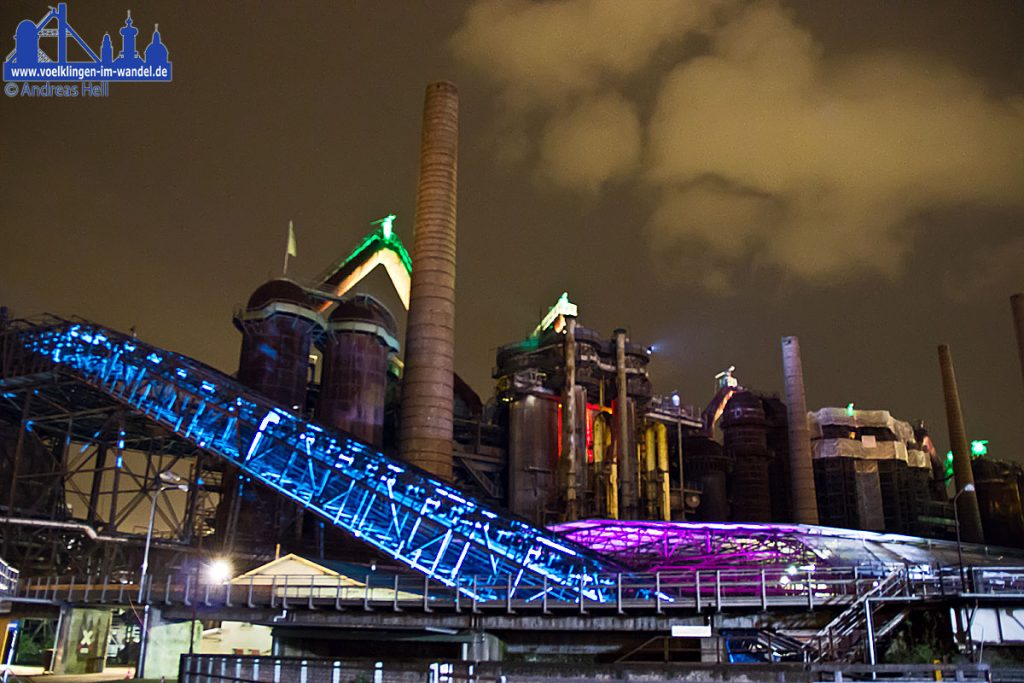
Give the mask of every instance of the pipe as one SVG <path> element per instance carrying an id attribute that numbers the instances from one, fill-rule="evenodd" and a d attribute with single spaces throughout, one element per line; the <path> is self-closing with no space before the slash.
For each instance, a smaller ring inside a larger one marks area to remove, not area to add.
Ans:
<path id="1" fill-rule="evenodd" d="M 951 448 L 953 452 L 953 462 L 954 476 L 959 499 L 959 522 L 958 527 L 962 527 L 962 536 L 965 541 L 972 543 L 984 543 L 984 533 L 976 494 L 975 490 L 965 491 L 965 487 L 969 484 L 973 487 L 974 479 L 957 384 L 949 345 L 942 344 L 938 348 L 938 352 Z"/>
<path id="2" fill-rule="evenodd" d="M 608 519 L 618 520 L 620 516 L 619 509 L 619 503 L 618 486 L 619 486 L 617 461 L 614 458 L 609 461 L 608 468 L 607 495 Z"/>
<path id="3" fill-rule="evenodd" d="M 564 347 L 564 383 L 562 399 L 562 455 L 561 470 L 563 478 L 563 487 L 565 498 L 564 517 L 565 521 L 576 521 L 579 517 L 577 494 L 578 460 L 576 430 L 576 397 L 575 393 L 576 377 L 576 346 L 575 333 L 576 321 L 574 317 L 566 316 L 566 333 Z"/>
<path id="4" fill-rule="evenodd" d="M 677 415 L 676 429 L 677 445 L 677 457 L 679 474 L 680 490 L 680 502 L 679 519 L 683 521 L 687 520 L 686 511 L 685 472 L 683 454 L 683 444 L 681 428 L 681 421 Z"/>
<path id="5" fill-rule="evenodd" d="M 660 502 L 661 520 L 670 522 L 672 518 L 671 505 L 671 497 L 669 470 L 668 431 L 666 425 L 660 423 L 656 424 L 657 447 L 658 473 L 660 477 Z"/>
<path id="6" fill-rule="evenodd" d="M 794 522 L 802 524 L 817 525 L 819 520 L 805 395 L 799 341 L 795 336 L 782 337 L 782 349 L 785 391 L 787 407 L 790 457 L 790 473 L 792 489 L 792 510 Z"/>
<path id="7" fill-rule="evenodd" d="M 609 458 L 610 434 L 608 424 L 603 412 L 595 416 L 593 429 L 594 447 L 594 462 L 603 478 L 604 492 L 604 508 L 603 513 L 610 519 L 618 519 L 618 504 L 617 471 L 616 462 L 613 454 Z"/>
<path id="8" fill-rule="evenodd" d="M 1024 379 L 1024 293 L 1017 293 L 1012 295 L 1010 300 L 1012 309 L 1014 325 L 1016 333 L 1018 355 L 1021 367 L 1022 379 Z"/>
<path id="9" fill-rule="evenodd" d="M 649 424 L 644 431 L 644 459 L 646 467 L 645 478 L 645 484 L 647 519 L 656 519 L 658 514 L 658 503 L 659 499 L 658 490 L 657 463 L 657 438 L 654 424 Z"/>
<path id="10" fill-rule="evenodd" d="M 13 525 L 46 528 L 62 529 L 82 533 L 94 541 L 103 542 L 112 542 L 125 543 L 132 539 L 125 537 L 116 537 L 98 534 L 92 526 L 82 523 L 64 522 L 38 519 L 3 517 L 0 520 L 1 525 Z"/>
<path id="11" fill-rule="evenodd" d="M 617 391 L 615 409 L 618 431 L 618 440 L 616 452 L 619 483 L 619 499 L 620 515 L 626 519 L 637 519 L 637 457 L 631 448 L 628 389 L 626 377 L 625 349 L 627 341 L 625 329 L 618 329 L 614 331 L 616 344 L 616 369 Z"/>
<path id="12" fill-rule="evenodd" d="M 405 366 L 401 399 L 400 452 L 405 460 L 447 481 L 452 479 L 453 389 L 455 299 L 458 118 L 458 94 L 455 85 L 445 82 L 435 82 L 427 86 L 424 106 L 419 181 L 417 193 L 409 309 L 407 321 Z"/>

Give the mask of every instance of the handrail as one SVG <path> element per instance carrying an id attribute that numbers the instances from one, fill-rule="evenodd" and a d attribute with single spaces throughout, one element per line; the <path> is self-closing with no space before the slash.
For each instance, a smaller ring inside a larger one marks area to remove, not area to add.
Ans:
<path id="1" fill-rule="evenodd" d="M 545 579 L 528 578 L 513 586 L 510 579 L 460 574 L 450 586 L 409 573 L 368 572 L 357 577 L 303 574 L 245 575 L 227 583 L 214 583 L 192 573 L 147 576 L 146 598 L 165 606 L 190 605 L 197 600 L 205 606 L 266 607 L 275 608 L 286 603 L 290 609 L 352 608 L 405 610 L 464 609 L 459 593 L 474 594 L 473 609 L 499 609 L 507 612 L 560 610 L 571 607 L 579 613 L 579 600 L 546 592 Z M 708 570 L 603 574 L 594 577 L 603 584 L 619 587 L 613 600 L 602 605 L 586 602 L 585 609 L 603 607 L 620 613 L 649 610 L 658 613 L 675 610 L 765 609 L 775 606 L 815 608 L 840 605 L 845 609 L 815 636 L 819 652 L 829 648 L 822 643 L 844 641 L 859 627 L 865 605 L 874 599 L 905 593 L 908 600 L 939 595 L 932 589 L 938 577 L 910 577 L 901 569 L 864 591 L 866 579 L 858 577 L 851 568 L 821 568 L 812 573 L 810 582 L 787 580 L 791 574 L 784 570 Z M 21 582 L 14 598 L 58 602 L 115 602 L 139 595 L 137 578 L 112 583 L 106 576 L 85 577 L 36 577 Z M 1007 592 L 994 583 L 982 583 L 992 596 L 1015 596 L 1024 599 L 1024 568 L 999 568 L 997 572 L 1014 588 Z"/>

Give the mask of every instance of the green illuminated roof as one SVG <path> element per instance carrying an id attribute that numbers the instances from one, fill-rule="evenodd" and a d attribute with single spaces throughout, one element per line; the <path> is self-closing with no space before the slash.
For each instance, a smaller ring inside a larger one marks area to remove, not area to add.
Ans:
<path id="1" fill-rule="evenodd" d="M 362 241 L 348 256 L 332 265 L 317 279 L 322 283 L 329 283 L 341 273 L 347 271 L 349 267 L 364 261 L 379 251 L 389 250 L 395 253 L 402 263 L 406 271 L 411 275 L 412 264 L 410 256 L 397 234 L 393 230 L 393 223 L 396 217 L 393 213 L 370 224 L 378 226 L 364 237 Z"/>

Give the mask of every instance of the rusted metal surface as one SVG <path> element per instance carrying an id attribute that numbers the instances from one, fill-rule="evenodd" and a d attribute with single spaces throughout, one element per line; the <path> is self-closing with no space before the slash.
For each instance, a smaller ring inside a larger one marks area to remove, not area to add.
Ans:
<path id="1" fill-rule="evenodd" d="M 964 491 L 965 486 L 974 486 L 974 479 L 958 389 L 949 345 L 939 345 L 938 351 L 950 441 L 953 454 L 953 468 L 957 491 L 962 492 L 957 500 L 960 530 L 964 541 L 975 543 L 984 543 L 984 533 L 977 498 L 975 491 Z"/>
<path id="2" fill-rule="evenodd" d="M 401 407 L 400 450 L 403 459 L 445 480 L 452 479 L 454 325 L 455 319 L 456 215 L 458 126 L 458 95 L 454 84 L 437 81 L 427 86 L 424 109 L 412 263 L 410 305 L 407 324 L 405 366 Z"/>
<path id="3" fill-rule="evenodd" d="M 795 336 L 782 337 L 782 349 L 785 390 L 788 418 L 790 460 L 790 474 L 792 489 L 792 504 L 794 521 L 803 524 L 819 524 L 818 512 L 804 386 L 799 341 Z"/>

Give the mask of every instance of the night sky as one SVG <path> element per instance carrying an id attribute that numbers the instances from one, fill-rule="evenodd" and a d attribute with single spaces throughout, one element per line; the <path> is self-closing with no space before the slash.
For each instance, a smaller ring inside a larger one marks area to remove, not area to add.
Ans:
<path id="1" fill-rule="evenodd" d="M 935 345 L 951 344 L 970 438 L 988 438 L 994 456 L 1024 460 L 1024 389 L 1016 357 L 1008 297 L 1024 287 L 1024 2 L 1001 2 L 619 2 L 127 2 L 70 2 L 70 23 L 96 51 L 104 31 L 116 34 L 130 5 L 144 48 L 157 21 L 173 62 L 172 84 L 112 84 L 108 99 L 1 98 L 0 111 L 1 302 L 23 317 L 48 312 L 92 319 L 234 372 L 240 343 L 230 315 L 258 284 L 281 271 L 288 221 L 295 220 L 299 254 L 289 272 L 309 279 L 357 243 L 373 221 L 393 211 L 398 233 L 411 245 L 423 88 L 429 80 L 452 80 L 461 92 L 457 341 L 456 369 L 486 398 L 496 347 L 524 336 L 564 289 L 580 307 L 581 324 L 606 332 L 623 325 L 637 342 L 656 345 L 651 374 L 658 392 L 679 391 L 685 403 L 703 404 L 712 396 L 714 374 L 732 364 L 745 386 L 781 391 L 780 336 L 795 333 L 801 340 L 809 408 L 836 404 L 889 409 L 900 419 L 925 418 L 942 450 L 948 441 Z M 5 55 L 18 21 L 45 15 L 47 2 L 7 2 L 0 9 Z M 379 271 L 367 285 L 395 310 L 400 305 Z"/>

